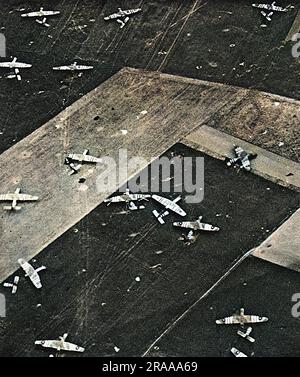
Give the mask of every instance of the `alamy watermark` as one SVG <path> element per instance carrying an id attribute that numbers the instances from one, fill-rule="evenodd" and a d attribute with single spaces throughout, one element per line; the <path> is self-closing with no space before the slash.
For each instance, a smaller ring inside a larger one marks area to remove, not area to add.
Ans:
<path id="1" fill-rule="evenodd" d="M 296 42 L 292 48 L 292 56 L 295 58 L 299 58 L 300 56 L 300 33 L 297 33 L 292 36 L 292 41 L 295 42 Z"/>
<path id="2" fill-rule="evenodd" d="M 300 293 L 294 293 L 292 297 L 292 302 L 295 304 L 292 307 L 291 313 L 294 318 L 300 318 Z"/>
<path id="3" fill-rule="evenodd" d="M 185 193 L 185 201 L 188 203 L 200 203 L 204 198 L 204 158 L 200 157 L 194 157 L 174 156 L 168 157 L 164 156 L 158 159 L 154 159 L 149 167 L 149 160 L 137 156 L 129 158 L 127 149 L 120 149 L 118 155 L 117 162 L 114 158 L 108 157 L 101 158 L 102 162 L 96 166 L 99 172 L 97 176 L 96 187 L 98 193 L 109 193 L 117 191 L 124 192 L 127 188 L 133 193 L 145 192 L 158 193 Z M 137 176 L 131 177 L 134 171 L 141 171 Z"/>
<path id="4" fill-rule="evenodd" d="M 6 38 L 4 34 L 2 33 L 0 33 L 0 57 L 6 57 Z"/>
<path id="5" fill-rule="evenodd" d="M 0 294 L 0 318 L 2 318 L 6 317 L 6 301 L 5 296 L 4 294 Z"/>

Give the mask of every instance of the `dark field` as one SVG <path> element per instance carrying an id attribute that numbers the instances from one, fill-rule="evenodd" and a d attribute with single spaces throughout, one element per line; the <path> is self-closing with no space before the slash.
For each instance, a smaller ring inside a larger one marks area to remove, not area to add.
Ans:
<path id="1" fill-rule="evenodd" d="M 141 6 L 144 12 L 135 16 L 124 29 L 120 30 L 118 24 L 103 21 L 103 16 L 116 11 L 116 2 L 95 0 L 34 1 L 0 0 L 0 32 L 5 34 L 7 41 L 7 56 L 17 56 L 19 60 L 33 64 L 33 68 L 22 72 L 23 79 L 21 83 L 11 80 L 1 80 L 0 97 L 1 118 L 0 127 L 0 153 L 5 150 L 39 127 L 81 96 L 97 86 L 125 66 L 161 71 L 167 73 L 258 89 L 294 98 L 300 98 L 299 84 L 300 64 L 291 54 L 292 42 L 285 43 L 284 40 L 293 22 L 298 6 L 297 1 L 281 1 L 282 4 L 295 4 L 295 10 L 283 15 L 275 15 L 272 23 L 266 28 L 262 28 L 263 19 L 257 10 L 251 8 L 251 0 L 198 0 L 125 1 L 119 2 L 124 9 Z M 61 9 L 61 16 L 49 20 L 51 28 L 44 28 L 31 20 L 21 18 L 19 10 L 23 8 L 29 11 L 41 6 L 45 9 Z M 52 71 L 52 67 L 56 65 L 68 64 L 74 61 L 94 64 L 95 70 L 80 77 Z M 4 75 L 7 71 L 3 69 L 0 73 Z"/>
<path id="2" fill-rule="evenodd" d="M 1 321 L 1 354 L 9 356 L 43 356 L 51 353 L 37 348 L 33 344 L 35 339 L 54 338 L 66 332 L 70 332 L 70 339 L 87 347 L 84 356 L 115 356 L 114 345 L 120 348 L 119 356 L 141 356 L 161 333 L 201 296 L 231 267 L 235 260 L 260 243 L 276 227 L 299 206 L 299 195 L 251 174 L 243 174 L 224 167 L 224 163 L 205 156 L 205 200 L 197 205 L 182 203 L 192 220 L 202 214 L 205 221 L 221 227 L 221 232 L 213 234 L 201 233 L 195 244 L 188 246 L 178 239 L 181 233 L 173 228 L 172 223 L 177 216 L 170 216 L 163 227 L 157 223 L 150 211 L 157 206 L 150 201 L 145 211 L 125 213 L 122 205 L 111 206 L 101 205 L 39 255 L 37 265 L 46 265 L 48 270 L 41 274 L 44 289 L 38 291 L 22 277 L 18 293 L 14 297 L 7 294 L 8 308 L 7 318 Z M 234 329 L 215 328 L 214 320 L 232 312 L 243 303 L 248 310 L 270 316 L 271 322 L 261 326 L 266 333 L 282 327 L 288 330 L 279 336 L 292 337 L 294 342 L 299 342 L 292 331 L 297 322 L 289 315 L 291 294 L 298 290 L 298 280 L 296 274 L 257 260 L 247 260 L 187 316 L 159 343 L 160 350 L 152 349 L 157 355 L 227 355 Z M 272 349 L 260 349 L 257 341 L 258 351 L 271 355 L 282 353 L 282 343 L 273 341 Z M 186 156 L 201 156 L 201 154 L 178 144 L 174 150 Z M 272 284 L 266 284 L 264 276 L 268 282 L 273 275 Z M 282 300 L 279 312 L 277 300 Z M 292 347 L 288 353 L 292 354 L 296 351 Z M 134 280 L 140 276 L 140 283 Z"/>

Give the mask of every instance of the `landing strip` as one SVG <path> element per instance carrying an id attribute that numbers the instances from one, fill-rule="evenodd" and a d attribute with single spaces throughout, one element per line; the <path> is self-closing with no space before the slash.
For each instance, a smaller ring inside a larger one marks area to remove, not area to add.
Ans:
<path id="1" fill-rule="evenodd" d="M 1 212 L 1 244 L 5 245 L 5 250 L 1 249 L 0 256 L 0 282 L 16 270 L 18 258 L 30 259 L 86 215 L 114 191 L 103 194 L 96 192 L 96 180 L 100 170 L 85 168 L 80 172 L 88 179 L 83 186 L 78 181 L 78 177 L 69 177 L 67 167 L 62 164 L 67 152 L 80 153 L 88 147 L 93 155 L 99 157 L 110 156 L 118 163 L 118 153 L 121 148 L 126 148 L 129 158 L 136 156 L 144 158 L 147 162 L 144 167 L 153 159 L 157 157 L 179 140 L 210 117 L 226 104 L 234 106 L 235 101 L 246 94 L 246 90 L 225 86 L 149 73 L 142 74 L 137 70 L 124 69 L 93 91 L 88 94 L 47 123 L 42 127 L 1 155 L 0 191 L 4 193 L 20 186 L 24 191 L 39 196 L 40 202 L 24 206 L 23 211 L 17 214 Z M 128 169 L 129 178 L 139 171 Z"/>
<path id="2" fill-rule="evenodd" d="M 131 155 L 140 155 L 149 160 L 179 140 L 184 140 L 204 124 L 211 122 L 216 116 L 236 110 L 247 101 L 255 101 L 254 92 L 232 87 L 163 75 L 124 70 L 83 99 L 81 105 L 66 110 L 55 119 L 1 156 L 5 163 L 1 190 L 8 190 L 12 184 L 18 184 L 14 173 L 19 172 L 32 179 L 23 183 L 24 190 L 40 195 L 41 201 L 35 205 L 26 205 L 16 217 L 3 212 L 2 220 L 14 222 L 2 229 L 15 229 L 14 234 L 4 232 L 6 252 L 28 252 L 28 258 L 40 252 L 37 265 L 45 264 L 48 269 L 42 276 L 43 288 L 39 293 L 22 277 L 18 294 L 12 297 L 2 287 L 0 291 L 7 294 L 7 318 L 0 321 L 1 354 L 9 356 L 44 356 L 49 354 L 33 346 L 35 338 L 57 337 L 67 330 L 71 335 L 71 340 L 86 347 L 86 356 L 141 356 L 144 352 L 172 355 L 172 340 L 159 351 L 160 343 L 151 346 L 181 314 L 187 310 L 224 275 L 244 252 L 258 245 L 299 207 L 299 198 L 297 193 L 252 174 L 237 173 L 234 169 L 226 169 L 223 162 L 205 155 L 205 202 L 195 206 L 183 204 L 192 218 L 203 214 L 207 220 L 219 226 L 223 230 L 215 237 L 204 234 L 188 249 L 178 239 L 180 232 L 174 231 L 170 222 L 161 228 L 151 214 L 152 204 L 143 212 L 125 214 L 122 208 L 107 207 L 101 203 L 103 197 L 94 192 L 96 171 L 84 168 L 81 175 L 87 178 L 84 186 L 78 183 L 78 177 L 70 177 L 66 167 L 62 165 L 64 153 L 88 147 L 94 155 L 115 155 L 118 148 L 126 146 Z M 205 334 L 215 341 L 215 320 L 217 312 L 208 313 L 205 305 Z M 174 150 L 187 156 L 202 154 L 177 144 Z M 190 354 L 205 355 L 207 351 L 199 349 L 199 343 L 195 341 Z M 209 355 L 218 355 L 223 352 L 221 345 L 209 348 Z M 16 267 L 12 265 L 3 271 L 7 277 Z M 294 114 L 294 102 L 283 100 L 286 107 L 292 103 L 291 114 Z M 17 168 L 10 173 L 12 160 Z M 254 307 L 254 296 L 247 297 Z M 173 353 L 184 354 L 184 347 Z M 290 122 L 289 112 L 286 112 L 286 123 Z M 94 93 L 100 104 L 94 104 Z M 181 322 L 175 328 L 175 334 L 181 327 Z M 133 284 L 138 275 L 140 283 Z M 278 323 L 284 323 L 284 318 L 280 317 Z M 203 336 L 199 325 L 199 337 Z"/>
<path id="3" fill-rule="evenodd" d="M 263 259 L 294 270 L 300 272 L 300 209 L 292 215 L 289 219 L 255 250 L 254 255 Z"/>
<path id="4" fill-rule="evenodd" d="M 234 157 L 233 150 L 232 151 L 234 145 L 238 145 L 250 153 L 257 154 L 258 158 L 252 161 L 252 172 L 274 182 L 293 189 L 300 192 L 300 163 L 295 162 L 268 151 L 250 143 L 234 137 L 223 132 L 204 125 L 190 134 L 181 141 L 186 144 L 210 155 L 216 158 L 224 160 L 224 156 L 231 158 Z M 220 125 L 222 128 L 222 123 Z"/>
<path id="5" fill-rule="evenodd" d="M 229 119 L 233 119 L 235 123 L 245 123 L 246 129 L 250 123 L 252 129 L 269 119 L 272 112 L 272 127 L 277 130 L 284 130 L 297 121 L 300 112 L 298 102 L 258 92 L 225 85 L 161 74 L 141 71 L 127 68 L 121 71 L 0 156 L 0 191 L 4 193 L 19 186 L 25 191 L 40 196 L 40 202 L 26 205 L 19 214 L 2 213 L 0 226 L 3 231 L 0 240 L 5 249 L 0 251 L 0 282 L 16 270 L 18 257 L 29 259 L 37 254 L 101 203 L 108 194 L 97 193 L 95 187 L 98 171 L 96 169 L 84 168 L 81 173 L 87 180 L 84 185 L 80 184 L 77 177 L 69 177 L 67 168 L 63 164 L 65 154 L 69 152 L 81 152 L 88 147 L 92 154 L 98 156 L 111 156 L 118 162 L 118 150 L 126 147 L 129 157 L 136 156 L 142 157 L 148 162 L 162 154 L 175 143 L 203 125 L 213 123 L 221 129 L 229 127 Z M 258 109 L 255 118 L 250 116 L 252 107 Z M 129 178 L 147 164 L 136 170 L 129 170 Z M 248 113 L 244 114 L 244 108 L 249 109 Z M 271 144 L 274 138 L 267 138 Z"/>

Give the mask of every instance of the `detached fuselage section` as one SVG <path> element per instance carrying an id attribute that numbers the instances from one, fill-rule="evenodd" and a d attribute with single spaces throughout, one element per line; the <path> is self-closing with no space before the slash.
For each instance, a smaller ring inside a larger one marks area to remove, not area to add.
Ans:
<path id="1" fill-rule="evenodd" d="M 244 357 L 242 358 L 248 357 L 247 355 L 237 349 L 238 348 L 232 347 L 231 349 L 231 353 L 236 357 Z"/>

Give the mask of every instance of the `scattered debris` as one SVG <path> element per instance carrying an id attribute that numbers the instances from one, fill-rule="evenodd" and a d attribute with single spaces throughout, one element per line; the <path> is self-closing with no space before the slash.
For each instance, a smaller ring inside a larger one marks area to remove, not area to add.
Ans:
<path id="1" fill-rule="evenodd" d="M 162 265 L 160 263 L 149 267 L 149 269 L 150 269 L 155 272 L 156 270 L 161 269 Z"/>
<path id="2" fill-rule="evenodd" d="M 138 115 L 135 117 L 139 120 L 140 119 L 140 115 L 143 116 L 147 115 L 148 113 L 148 111 L 146 110 L 142 110 L 144 111 L 141 111 L 139 115 Z"/>
<path id="3" fill-rule="evenodd" d="M 215 62 L 209 62 L 209 66 L 213 68 L 217 68 L 218 66 L 219 65 Z"/>
<path id="4" fill-rule="evenodd" d="M 191 232 L 190 230 L 186 236 L 186 234 L 182 234 L 181 237 L 178 238 L 179 241 L 184 241 L 184 243 L 188 246 L 196 242 L 197 238 L 197 235 L 196 237 L 194 233 L 191 229 Z"/>
<path id="5" fill-rule="evenodd" d="M 232 354 L 236 357 L 248 357 L 247 355 L 237 349 L 233 347 L 232 349 L 231 347 L 231 350 Z"/>
<path id="6" fill-rule="evenodd" d="M 136 281 L 138 284 L 141 280 L 141 278 L 140 277 L 136 277 L 132 284 L 131 284 L 127 290 L 127 292 L 129 292 L 133 286 L 134 284 L 135 286 Z"/>

